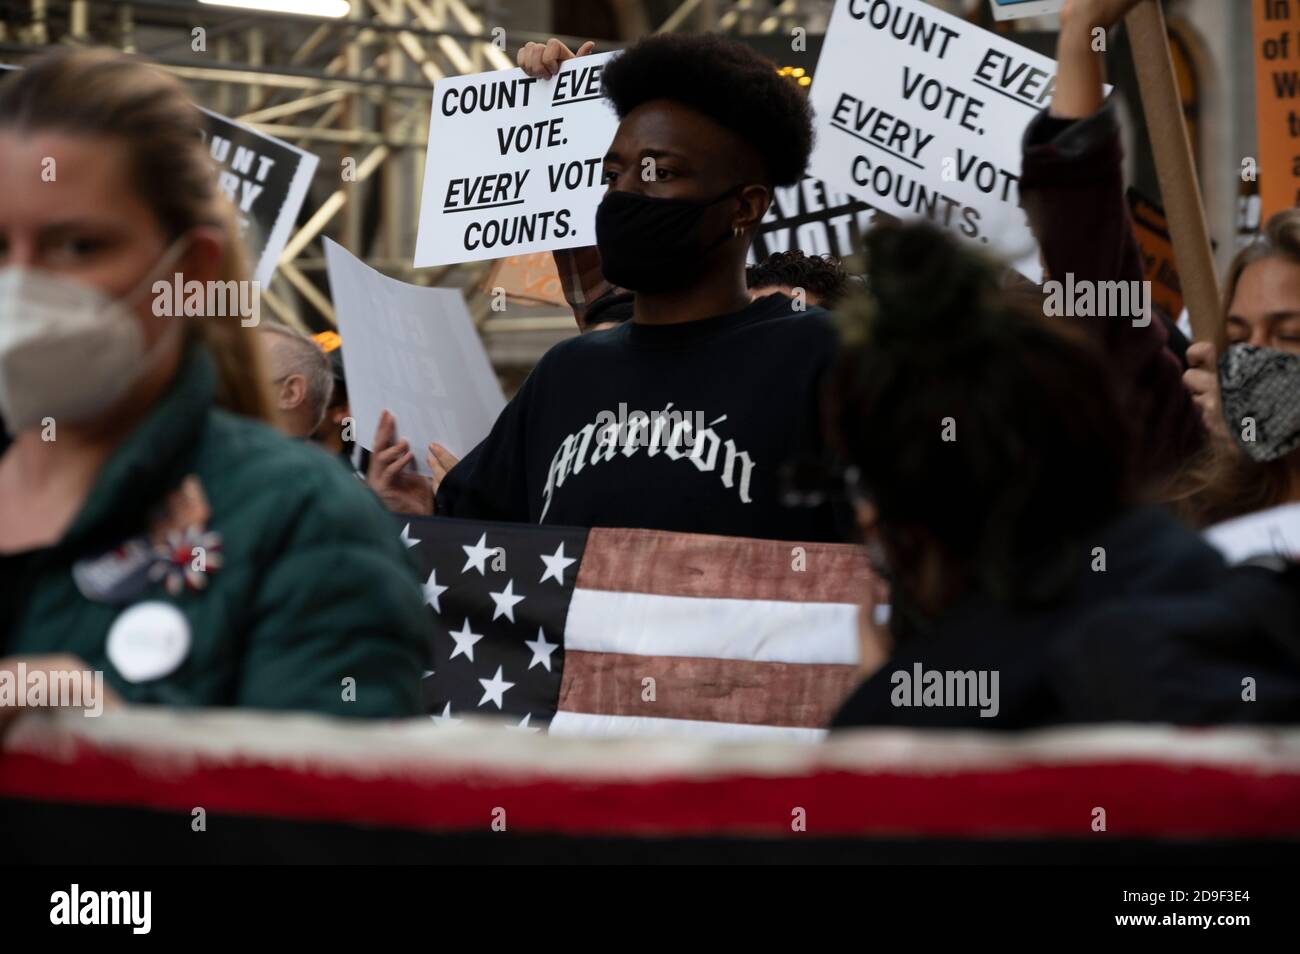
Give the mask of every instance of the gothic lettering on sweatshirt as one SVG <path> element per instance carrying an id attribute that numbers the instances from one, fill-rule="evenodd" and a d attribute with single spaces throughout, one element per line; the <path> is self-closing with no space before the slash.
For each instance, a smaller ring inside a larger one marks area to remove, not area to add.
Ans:
<path id="1" fill-rule="evenodd" d="M 628 459 L 638 453 L 653 457 L 661 453 L 668 459 L 688 463 L 701 473 L 718 473 L 722 486 L 734 490 L 742 503 L 752 503 L 750 488 L 755 463 L 748 453 L 738 448 L 733 438 L 722 439 L 714 428 L 727 420 L 726 413 L 704 425 L 702 413 L 684 414 L 670 405 L 653 415 L 634 410 L 621 419 L 609 410 L 601 411 L 597 418 L 574 433 L 566 435 L 552 457 L 543 491 L 544 501 L 540 519 L 544 521 L 554 493 L 570 475 L 612 460 L 618 455 Z M 720 454 L 723 465 L 718 469 Z"/>

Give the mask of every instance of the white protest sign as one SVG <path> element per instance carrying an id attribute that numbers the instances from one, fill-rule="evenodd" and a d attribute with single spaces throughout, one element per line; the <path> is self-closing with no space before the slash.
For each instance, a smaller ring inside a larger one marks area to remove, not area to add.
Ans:
<path id="1" fill-rule="evenodd" d="M 1018 202 L 1022 132 L 1037 112 L 1051 102 L 1056 62 L 918 0 L 837 0 L 826 35 L 810 95 L 816 114 L 817 142 L 808 172 L 899 219 L 924 218 L 987 246 L 1035 282 L 1041 275 L 1036 243 Z"/>
<path id="2" fill-rule="evenodd" d="M 373 437 L 382 409 L 389 409 L 396 418 L 400 435 L 409 440 L 420 473 L 429 474 L 424 453 L 429 442 L 438 442 L 460 458 L 488 434 L 506 402 L 460 291 L 410 285 L 388 277 L 370 268 L 332 241 L 324 239 L 328 274 L 342 342 L 349 399 L 359 444 L 373 452 Z"/>
<path id="3" fill-rule="evenodd" d="M 1221 552 L 1228 563 L 1239 563 L 1257 556 L 1279 556 L 1294 560 L 1300 559 L 1300 503 L 1292 503 L 1269 509 L 1217 524 L 1205 530 L 1204 535 L 1208 542 Z"/>
<path id="4" fill-rule="evenodd" d="M 613 53 L 570 58 L 553 79 L 529 78 L 520 68 L 442 79 L 435 85 L 414 264 L 421 267 L 488 259 L 595 244 L 595 211 L 605 190 L 601 180 L 602 161 L 617 128 L 617 118 L 601 94 L 601 72 Z"/>

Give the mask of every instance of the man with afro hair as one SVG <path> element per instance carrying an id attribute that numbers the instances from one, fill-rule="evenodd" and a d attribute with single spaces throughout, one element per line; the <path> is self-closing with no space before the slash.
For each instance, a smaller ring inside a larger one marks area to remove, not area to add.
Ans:
<path id="1" fill-rule="evenodd" d="M 823 454 L 818 415 L 819 384 L 835 353 L 836 340 L 826 314 L 818 309 L 792 314 L 790 299 L 781 293 L 751 301 L 746 282 L 746 254 L 777 186 L 794 184 L 803 176 L 813 141 L 812 112 L 802 92 L 778 74 L 774 65 L 740 42 L 720 35 L 649 36 L 603 65 L 603 92 L 621 120 L 602 162 L 607 192 L 596 215 L 596 249 L 556 254 L 562 264 L 588 258 L 587 276 L 562 272 L 582 312 L 606 294 L 633 292 L 631 321 L 564 341 L 547 352 L 476 452 L 441 476 L 434 510 L 451 516 L 578 526 L 616 526 L 795 540 L 839 539 L 841 534 L 828 506 L 797 508 L 782 504 L 782 474 L 789 461 Z M 591 52 L 590 42 L 574 53 L 556 39 L 520 50 L 519 66 L 544 82 L 555 76 L 565 60 Z"/>

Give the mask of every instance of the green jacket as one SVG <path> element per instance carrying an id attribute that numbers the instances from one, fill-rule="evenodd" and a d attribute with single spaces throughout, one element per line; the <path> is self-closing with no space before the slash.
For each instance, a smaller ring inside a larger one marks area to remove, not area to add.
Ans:
<path id="1" fill-rule="evenodd" d="M 107 461 L 82 508 L 61 540 L 51 548 L 0 556 L 0 656 L 66 652 L 79 656 L 128 702 L 186 706 L 235 706 L 378 717 L 411 716 L 422 712 L 419 682 L 428 656 L 428 619 L 415 564 L 405 551 L 393 519 L 366 488 L 324 452 L 214 407 L 216 376 L 210 356 L 194 344 L 169 389 Z M 103 554 L 133 539 L 141 549 L 160 504 L 188 475 L 196 476 L 210 511 L 201 559 L 208 571 L 184 584 L 182 573 L 193 550 L 188 540 L 172 562 L 151 557 L 157 573 L 171 566 L 175 591 L 139 572 L 128 603 L 121 604 L 121 589 L 87 587 L 84 567 L 123 566 Z M 162 675 L 150 675 L 161 657 L 133 621 L 163 618 Z"/>

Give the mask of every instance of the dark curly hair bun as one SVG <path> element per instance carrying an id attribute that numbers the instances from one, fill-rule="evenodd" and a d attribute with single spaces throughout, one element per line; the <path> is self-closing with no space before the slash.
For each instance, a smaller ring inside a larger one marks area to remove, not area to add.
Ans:
<path id="1" fill-rule="evenodd" d="M 896 342 L 920 339 L 936 340 L 950 336 L 957 331 L 990 331 L 999 324 L 986 306 L 989 296 L 999 288 L 997 267 L 978 252 L 929 224 L 887 224 L 872 229 L 864 239 L 868 287 L 875 302 L 871 333 L 874 344 L 884 347 Z"/>

